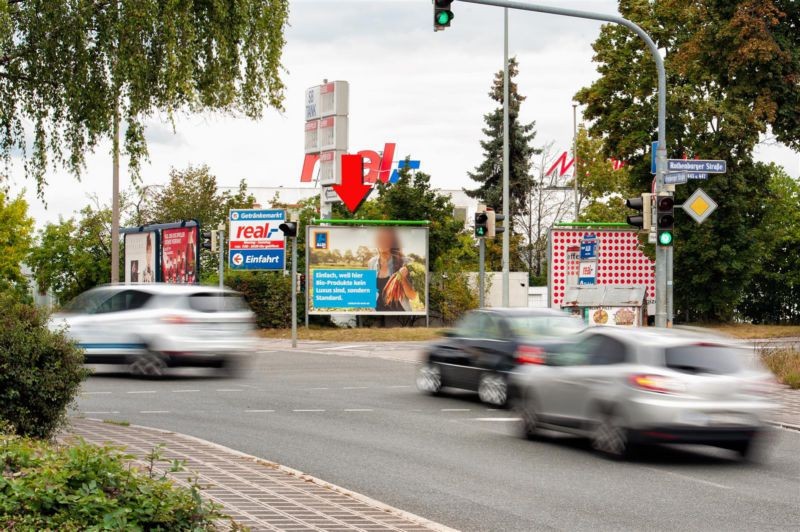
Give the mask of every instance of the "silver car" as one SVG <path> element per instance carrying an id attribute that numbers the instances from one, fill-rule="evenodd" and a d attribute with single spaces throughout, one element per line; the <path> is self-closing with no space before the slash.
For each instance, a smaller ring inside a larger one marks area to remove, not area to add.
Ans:
<path id="1" fill-rule="evenodd" d="M 87 364 L 125 364 L 133 374 L 156 376 L 163 374 L 168 367 L 186 366 L 237 369 L 244 356 L 249 354 L 255 349 L 255 331 L 254 316 L 241 295 L 234 291 L 198 285 L 137 284 L 133 285 L 110 285 L 94 288 L 78 296 L 52 317 L 52 327 L 57 328 L 66 327 L 68 333 L 85 351 Z"/>
<path id="2" fill-rule="evenodd" d="M 768 399 L 775 386 L 773 378 L 756 360 L 753 350 L 712 337 L 666 329 L 623 329 L 611 327 L 599 327 L 586 330 L 574 342 L 563 345 L 543 358 L 544 364 L 521 366 L 512 377 L 512 406 L 522 419 L 523 433 L 528 437 L 535 437 L 542 428 L 588 437 L 597 451 L 615 457 L 624 457 L 641 444 L 664 443 L 705 444 L 730 449 L 745 458 L 765 428 L 764 416 L 775 406 Z"/>

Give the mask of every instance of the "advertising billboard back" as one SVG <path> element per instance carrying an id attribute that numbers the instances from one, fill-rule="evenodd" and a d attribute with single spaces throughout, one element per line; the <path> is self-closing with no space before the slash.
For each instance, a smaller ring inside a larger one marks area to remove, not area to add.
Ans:
<path id="1" fill-rule="evenodd" d="M 307 230 L 308 306 L 309 314 L 422 315 L 427 315 L 428 275 L 428 229 L 423 227 L 395 226 L 367 227 L 308 226 Z"/>

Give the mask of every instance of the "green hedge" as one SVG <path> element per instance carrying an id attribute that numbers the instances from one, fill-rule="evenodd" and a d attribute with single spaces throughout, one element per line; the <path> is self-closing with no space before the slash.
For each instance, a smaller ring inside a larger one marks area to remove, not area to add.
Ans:
<path id="1" fill-rule="evenodd" d="M 0 434 L 0 530 L 47 530 L 67 532 L 89 530 L 138 530 L 163 531 L 214 530 L 213 520 L 221 517 L 216 507 L 200 498 L 197 487 L 187 488 L 177 487 L 167 478 L 132 469 L 127 461 L 128 457 L 116 449 L 81 443 L 68 447 L 49 444 L 44 441 Z"/>
<path id="2" fill-rule="evenodd" d="M 3 310 L 3 318 L 0 322 L 0 420 L 6 421 L 17 434 L 42 438 L 51 437 L 65 421 L 67 407 L 73 402 L 81 383 L 88 373 L 83 366 L 84 352 L 68 339 L 62 331 L 51 331 L 47 325 L 48 317 L 46 313 L 31 305 L 22 302 L 14 293 L 4 292 L 0 294 L 0 306 Z"/>
<path id="3" fill-rule="evenodd" d="M 243 294 L 251 308 L 256 315 L 257 325 L 262 328 L 287 328 L 291 326 L 291 296 L 292 284 L 290 275 L 285 275 L 281 272 L 229 272 L 225 279 L 225 285 Z M 302 321 L 304 314 L 304 295 L 299 293 L 297 297 L 298 313 L 298 319 Z"/>

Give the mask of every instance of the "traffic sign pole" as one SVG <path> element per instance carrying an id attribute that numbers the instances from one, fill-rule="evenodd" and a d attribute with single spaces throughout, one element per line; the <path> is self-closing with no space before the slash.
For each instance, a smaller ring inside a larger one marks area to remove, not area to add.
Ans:
<path id="1" fill-rule="evenodd" d="M 485 292 L 485 237 L 481 237 L 479 240 L 479 308 L 484 308 Z"/>

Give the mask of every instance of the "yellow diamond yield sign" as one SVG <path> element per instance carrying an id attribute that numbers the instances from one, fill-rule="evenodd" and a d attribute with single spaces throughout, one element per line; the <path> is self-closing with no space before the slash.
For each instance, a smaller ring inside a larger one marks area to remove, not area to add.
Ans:
<path id="1" fill-rule="evenodd" d="M 682 205 L 683 209 L 698 223 L 703 223 L 708 217 L 717 207 L 717 205 L 711 197 L 700 188 L 698 188 Z"/>

